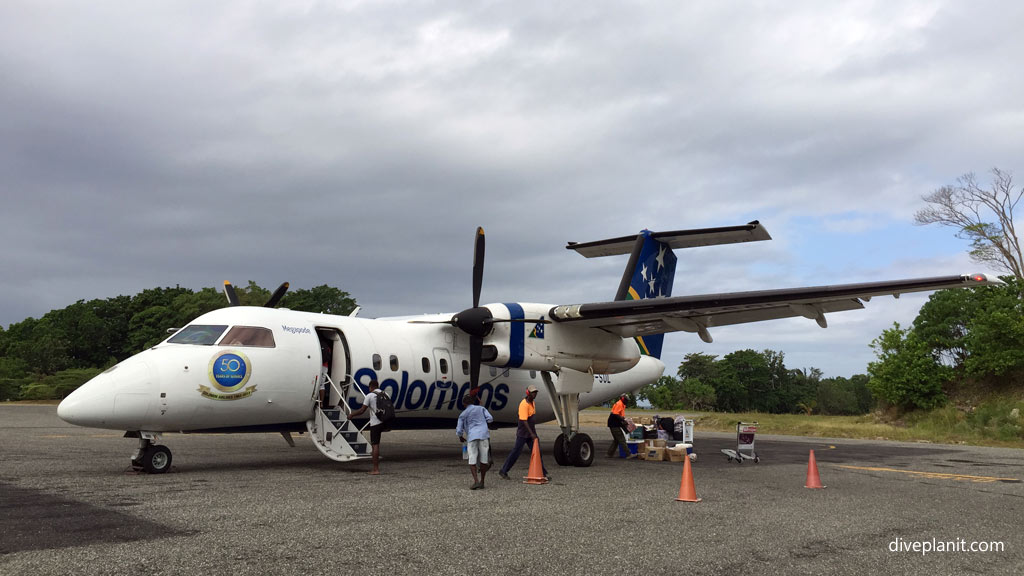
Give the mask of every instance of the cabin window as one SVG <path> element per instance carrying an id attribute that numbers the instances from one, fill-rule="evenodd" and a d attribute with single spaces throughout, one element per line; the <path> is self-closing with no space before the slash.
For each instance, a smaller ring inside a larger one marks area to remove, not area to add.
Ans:
<path id="1" fill-rule="evenodd" d="M 537 375 L 537 373 L 535 370 L 531 370 L 530 373 L 530 377 L 531 379 L 535 379 Z"/>
<path id="2" fill-rule="evenodd" d="M 467 360 L 463 360 L 461 364 L 462 364 L 462 370 L 464 374 L 465 375 L 469 375 L 470 371 L 470 368 L 469 363 Z"/>
<path id="3" fill-rule="evenodd" d="M 391 371 L 397 372 L 399 369 L 399 361 L 397 355 L 390 355 L 390 367 Z"/>
<path id="4" fill-rule="evenodd" d="M 425 374 L 430 372 L 430 362 L 428 358 L 427 357 L 423 357 L 421 362 L 422 366 L 422 370 Z"/>
<path id="5" fill-rule="evenodd" d="M 440 372 L 443 374 L 448 374 L 448 363 L 446 359 L 443 358 L 439 360 L 439 364 Z"/>
<path id="6" fill-rule="evenodd" d="M 497 375 L 497 371 L 496 367 L 491 366 L 489 369 L 490 376 L 494 377 L 495 376 Z"/>
<path id="7" fill-rule="evenodd" d="M 372 361 L 373 369 L 378 371 L 382 369 L 382 360 L 380 354 L 374 354 L 372 357 Z"/>
<path id="8" fill-rule="evenodd" d="M 227 325 L 191 325 L 184 328 L 178 332 L 168 340 L 169 343 L 182 344 L 204 345 L 209 346 L 214 344 L 223 332 L 227 329 Z"/>
<path id="9" fill-rule="evenodd" d="M 266 328 L 246 326 L 235 326 L 228 332 L 220 342 L 220 346 L 233 346 L 254 347 L 275 348 L 275 341 L 272 331 Z"/>

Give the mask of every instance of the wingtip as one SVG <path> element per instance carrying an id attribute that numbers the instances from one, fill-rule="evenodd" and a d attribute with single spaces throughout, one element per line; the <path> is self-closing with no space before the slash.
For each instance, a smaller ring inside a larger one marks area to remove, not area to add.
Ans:
<path id="1" fill-rule="evenodd" d="M 995 275 L 982 273 L 966 274 L 966 278 L 971 281 L 986 285 L 1005 285 L 1005 283 Z"/>

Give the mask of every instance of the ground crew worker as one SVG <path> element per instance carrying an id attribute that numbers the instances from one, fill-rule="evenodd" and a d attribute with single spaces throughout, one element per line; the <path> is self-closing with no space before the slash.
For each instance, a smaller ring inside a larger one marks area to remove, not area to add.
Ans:
<path id="1" fill-rule="evenodd" d="M 620 445 L 626 452 L 629 458 L 635 458 L 636 455 L 629 454 L 628 445 L 624 435 L 623 428 L 627 425 L 625 421 L 625 411 L 627 396 L 622 394 L 618 401 L 614 404 L 608 417 L 607 424 L 613 437 L 613 441 L 606 455 L 609 458 L 613 458 Z"/>
<path id="2" fill-rule="evenodd" d="M 499 472 L 499 476 L 505 480 L 509 479 L 508 472 L 515 463 L 523 449 L 528 443 L 532 445 L 538 438 L 535 426 L 535 410 L 534 401 L 538 393 L 538 389 L 534 384 L 527 387 L 526 396 L 519 405 L 516 443 Z M 550 482 L 552 478 L 541 461 L 544 477 Z"/>

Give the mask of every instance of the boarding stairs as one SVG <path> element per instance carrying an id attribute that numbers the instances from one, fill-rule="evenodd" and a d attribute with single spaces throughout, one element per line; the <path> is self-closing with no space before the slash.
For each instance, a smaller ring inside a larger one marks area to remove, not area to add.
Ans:
<path id="1" fill-rule="evenodd" d="M 336 393 L 340 406 L 336 407 L 327 407 L 322 405 L 317 395 L 314 401 L 314 415 L 306 424 L 311 438 L 321 453 L 334 461 L 348 461 L 369 458 L 371 452 L 369 443 L 362 433 L 363 430 L 358 427 L 349 419 L 350 409 L 347 401 L 351 383 L 350 379 L 340 388 L 326 376 L 330 390 Z"/>

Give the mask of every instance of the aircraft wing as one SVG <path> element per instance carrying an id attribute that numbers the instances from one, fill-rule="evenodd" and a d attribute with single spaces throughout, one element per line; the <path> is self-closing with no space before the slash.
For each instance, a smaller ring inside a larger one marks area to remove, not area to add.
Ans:
<path id="1" fill-rule="evenodd" d="M 814 320 L 822 327 L 826 326 L 825 313 L 861 309 L 871 297 L 941 289 L 1002 284 L 997 278 L 983 274 L 972 274 L 864 283 L 713 294 L 555 306 L 549 312 L 550 319 L 556 322 L 600 328 L 624 337 L 633 337 L 677 331 L 696 332 L 706 341 L 711 341 L 707 328 L 799 316 Z"/>

